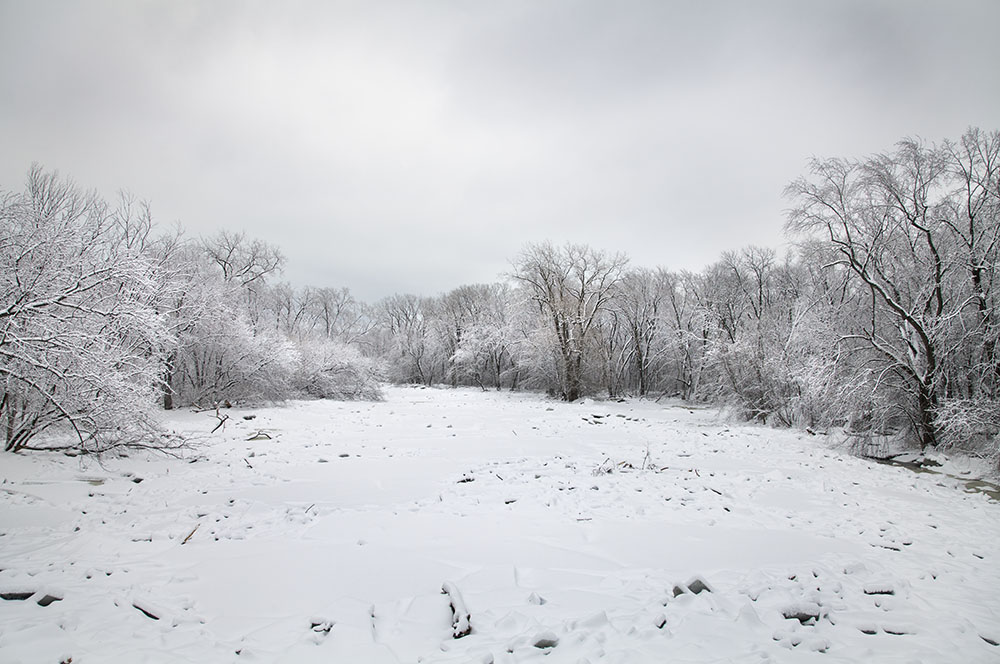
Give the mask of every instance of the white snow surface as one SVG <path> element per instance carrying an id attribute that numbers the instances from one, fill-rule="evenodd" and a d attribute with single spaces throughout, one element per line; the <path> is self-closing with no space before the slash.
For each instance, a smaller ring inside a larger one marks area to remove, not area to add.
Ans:
<path id="1" fill-rule="evenodd" d="M 4 455 L 0 461 L 0 595 L 0 650 L 0 663 L 181 662 L 509 663 L 516 662 L 1000 662 L 1000 523 L 1000 505 L 949 477 L 876 464 L 849 456 L 824 437 L 725 422 L 716 411 L 648 401 L 562 403 L 529 394 L 389 387 L 380 403 L 295 402 L 282 407 L 232 411 L 226 426 L 213 435 L 214 413 L 173 413 L 166 423 L 200 440 L 180 458 L 143 454 L 97 461 L 54 454 Z M 454 639 L 458 618 L 443 587 L 459 594 L 472 634 Z"/>

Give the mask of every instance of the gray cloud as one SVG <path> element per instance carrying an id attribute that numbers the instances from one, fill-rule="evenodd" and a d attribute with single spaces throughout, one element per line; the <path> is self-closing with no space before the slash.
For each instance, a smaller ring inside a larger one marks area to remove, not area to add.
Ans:
<path id="1" fill-rule="evenodd" d="M 465 283 L 494 279 L 527 240 L 577 241 L 627 253 L 639 264 L 696 269 L 747 243 L 781 244 L 782 187 L 799 174 L 810 155 L 861 155 L 888 148 L 902 136 L 956 137 L 970 124 L 996 129 L 1000 98 L 993 71 L 1000 51 L 991 29 L 1000 17 L 1000 4 L 988 0 L 945 3 L 879 1 L 805 2 L 370 2 L 366 3 L 0 2 L 0 134 L 5 138 L 0 187 L 17 188 L 33 160 L 110 195 L 122 186 L 149 200 L 161 222 L 180 221 L 193 235 L 236 228 L 280 245 L 290 260 L 286 277 L 298 284 L 346 286 L 370 300 L 401 290 L 431 294 Z"/>

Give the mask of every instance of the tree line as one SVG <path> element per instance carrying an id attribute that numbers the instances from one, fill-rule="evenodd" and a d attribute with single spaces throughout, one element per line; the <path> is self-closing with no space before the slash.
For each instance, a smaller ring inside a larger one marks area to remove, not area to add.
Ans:
<path id="1" fill-rule="evenodd" d="M 27 448 L 51 426 L 74 431 L 73 446 L 96 450 L 151 439 L 150 401 L 167 408 L 297 398 L 377 398 L 379 381 L 541 390 L 570 401 L 586 395 L 673 397 L 728 406 L 744 418 L 776 425 L 842 429 L 870 450 L 892 437 L 909 437 L 924 447 L 957 447 L 997 455 L 1000 322 L 994 285 L 1000 240 L 1000 133 L 971 128 L 955 142 L 900 141 L 890 152 L 857 159 L 817 159 L 785 192 L 790 205 L 786 228 L 795 248 L 782 256 L 763 246 L 728 252 L 699 272 L 632 266 L 626 256 L 575 244 L 530 244 L 511 260 L 511 269 L 494 283 L 463 285 L 435 298 L 401 293 L 374 303 L 359 302 L 344 288 L 295 288 L 278 280 L 284 260 L 277 248 L 232 232 L 188 240 L 180 232 L 156 233 L 147 207 L 124 195 L 114 206 L 35 166 L 24 192 L 4 194 L 1 213 L 6 233 L 0 245 L 4 298 L 0 306 L 0 418 L 8 451 Z"/>
<path id="2" fill-rule="evenodd" d="M 68 448 L 97 453 L 123 446 L 163 447 L 173 443 L 157 425 L 154 405 L 211 408 L 233 403 L 302 398 L 375 398 L 379 395 L 377 361 L 363 355 L 356 341 L 368 323 L 363 308 L 345 289 L 306 289 L 294 291 L 284 284 L 271 283 L 285 261 L 276 247 L 228 231 L 209 238 L 189 239 L 179 230 L 158 233 L 148 207 L 125 193 L 112 203 L 36 166 L 30 170 L 24 191 L 3 193 L 0 204 L 0 378 L 0 423 L 6 452 L 40 448 Z"/>

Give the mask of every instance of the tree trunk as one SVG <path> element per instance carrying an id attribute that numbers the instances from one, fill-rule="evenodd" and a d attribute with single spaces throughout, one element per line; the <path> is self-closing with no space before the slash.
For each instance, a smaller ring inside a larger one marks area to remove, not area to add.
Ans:
<path id="1" fill-rule="evenodd" d="M 174 405 L 173 400 L 174 392 L 172 388 L 172 383 L 174 371 L 174 365 L 176 361 L 176 353 L 172 353 L 167 359 L 165 363 L 162 389 L 163 395 L 163 406 L 164 410 L 172 410 Z"/>
<path id="2" fill-rule="evenodd" d="M 937 404 L 937 399 L 932 386 L 922 382 L 918 386 L 918 413 L 919 419 L 917 431 L 922 450 L 936 447 L 938 443 L 936 433 L 935 412 Z"/>
<path id="3" fill-rule="evenodd" d="M 581 394 L 581 386 L 582 356 L 580 352 L 576 351 L 570 351 L 565 363 L 565 401 L 572 402 L 580 398 Z"/>

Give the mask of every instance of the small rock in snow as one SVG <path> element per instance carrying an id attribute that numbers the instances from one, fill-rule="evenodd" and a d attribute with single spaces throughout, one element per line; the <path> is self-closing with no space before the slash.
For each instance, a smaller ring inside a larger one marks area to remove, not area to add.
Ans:
<path id="1" fill-rule="evenodd" d="M 540 649 L 548 649 L 556 647 L 558 645 L 559 641 L 558 637 L 552 632 L 544 632 L 537 635 L 533 640 L 533 647 Z"/>
<path id="2" fill-rule="evenodd" d="M 782 610 L 782 614 L 785 619 L 796 619 L 801 625 L 812 624 L 818 621 L 822 614 L 822 610 L 817 604 L 809 602 L 803 602 L 786 608 Z"/>

